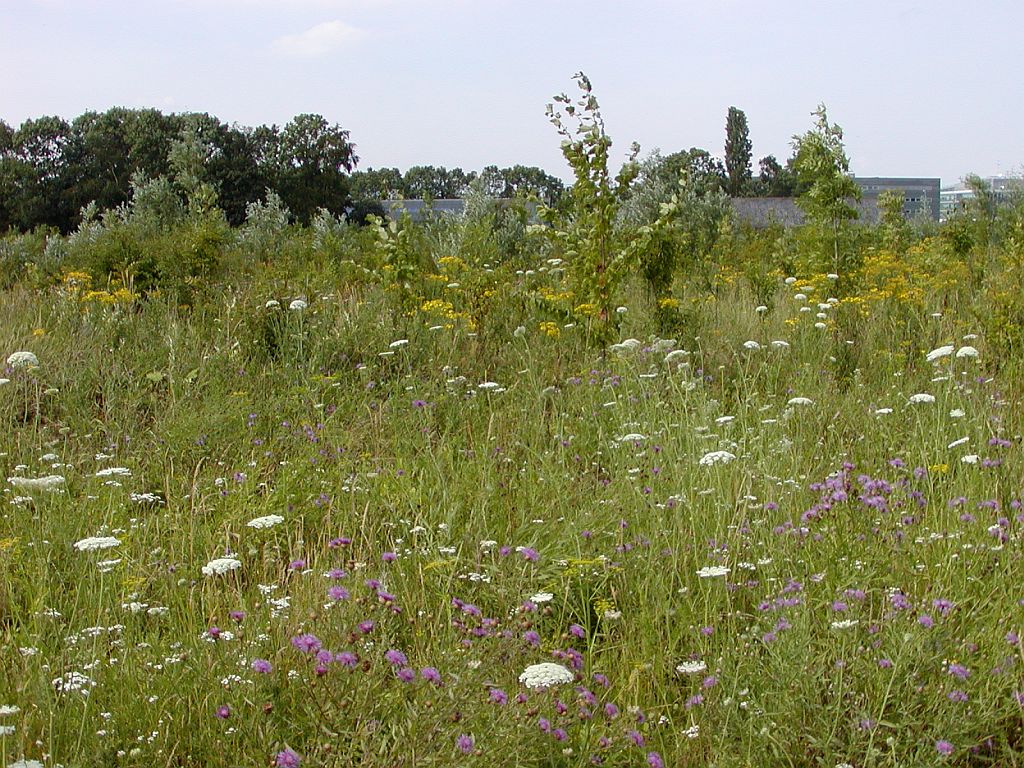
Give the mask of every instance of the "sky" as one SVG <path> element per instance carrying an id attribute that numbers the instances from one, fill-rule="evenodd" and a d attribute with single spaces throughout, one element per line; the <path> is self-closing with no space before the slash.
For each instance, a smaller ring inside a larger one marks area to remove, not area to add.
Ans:
<path id="1" fill-rule="evenodd" d="M 843 130 L 852 172 L 861 176 L 939 176 L 946 187 L 965 175 L 1020 174 L 1024 167 L 1024 89 L 1018 73 L 1024 0 L 494 0 L 0 0 L 0 118 L 15 127 L 26 119 L 55 114 L 70 119 L 90 109 L 155 107 L 165 112 L 205 111 L 228 123 L 282 125 L 299 113 L 317 113 L 350 132 L 362 168 L 438 165 L 476 171 L 487 165 L 533 164 L 567 180 L 571 176 L 544 110 L 554 94 L 575 92 L 574 72 L 584 71 L 592 81 L 618 163 L 636 140 L 644 153 L 701 147 L 722 156 L 728 107 L 742 108 L 748 118 L 754 165 L 765 154 L 788 158 L 793 136 L 810 130 L 818 103 Z"/>

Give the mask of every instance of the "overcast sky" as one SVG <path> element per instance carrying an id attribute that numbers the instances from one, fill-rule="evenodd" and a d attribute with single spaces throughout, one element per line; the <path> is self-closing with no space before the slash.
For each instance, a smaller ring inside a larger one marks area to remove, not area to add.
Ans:
<path id="1" fill-rule="evenodd" d="M 944 186 L 967 174 L 1019 173 L 1024 165 L 1024 86 L 1021 75 L 1024 0 L 634 0 L 630 3 L 607 0 L 0 0 L 0 118 L 15 126 L 25 119 L 53 113 L 70 119 L 84 111 L 120 106 L 208 112 L 229 123 L 282 125 L 297 113 L 314 112 L 350 131 L 362 168 L 430 164 L 478 170 L 485 165 L 536 164 L 564 178 L 569 174 L 543 109 L 555 93 L 573 91 L 572 74 L 581 69 L 591 78 L 620 160 L 633 140 L 665 154 L 697 145 L 721 156 L 727 107 L 738 106 L 747 114 L 755 156 L 789 157 L 791 136 L 809 129 L 818 102 L 844 130 L 852 170 L 859 175 L 940 176 Z"/>

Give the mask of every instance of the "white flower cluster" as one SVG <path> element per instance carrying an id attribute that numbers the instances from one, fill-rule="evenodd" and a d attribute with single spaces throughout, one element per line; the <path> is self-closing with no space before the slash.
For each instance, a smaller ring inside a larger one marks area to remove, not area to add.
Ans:
<path id="1" fill-rule="evenodd" d="M 699 578 L 711 578 L 725 576 L 730 572 L 730 568 L 723 566 L 707 566 L 698 570 L 696 573 Z"/>
<path id="2" fill-rule="evenodd" d="M 65 477 L 58 475 L 50 475 L 37 478 L 28 478 L 15 476 L 7 478 L 7 482 L 14 488 L 29 491 L 42 491 L 51 492 L 60 489 L 66 482 Z"/>
<path id="3" fill-rule="evenodd" d="M 111 536 L 105 537 L 88 537 L 78 541 L 73 546 L 75 549 L 82 552 L 103 550 L 115 547 L 121 544 L 120 540 Z"/>
<path id="4" fill-rule="evenodd" d="M 205 576 L 222 575 L 230 571 L 236 570 L 241 567 L 241 563 L 238 559 L 231 557 L 225 557 L 212 559 L 201 570 Z"/>
<path id="5" fill-rule="evenodd" d="M 575 678 L 574 674 L 567 668 L 557 663 L 544 662 L 528 666 L 519 677 L 520 683 L 531 689 L 542 689 L 558 685 L 571 683 Z"/>
<path id="6" fill-rule="evenodd" d="M 678 664 L 675 669 L 679 674 L 696 674 L 701 673 L 707 670 L 707 666 L 705 662 L 701 660 L 696 661 L 688 661 Z"/>
<path id="7" fill-rule="evenodd" d="M 283 516 L 273 514 L 255 518 L 247 522 L 247 526 L 256 529 L 263 529 L 270 528 L 284 521 Z"/>
<path id="8" fill-rule="evenodd" d="M 27 351 L 17 351 L 7 356 L 6 363 L 11 369 L 17 369 L 33 367 L 39 367 L 39 362 L 37 357 L 34 353 Z"/>
<path id="9" fill-rule="evenodd" d="M 736 459 L 736 456 L 730 452 L 723 450 L 709 452 L 702 456 L 698 463 L 702 466 L 711 466 L 716 464 L 720 464 L 728 463 Z"/>

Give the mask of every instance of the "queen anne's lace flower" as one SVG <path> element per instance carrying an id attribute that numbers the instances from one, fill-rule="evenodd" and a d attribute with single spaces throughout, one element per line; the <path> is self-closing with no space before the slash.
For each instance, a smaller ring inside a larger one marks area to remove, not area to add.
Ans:
<path id="1" fill-rule="evenodd" d="M 736 455 L 724 450 L 707 452 L 698 462 L 700 466 L 709 466 L 721 463 L 728 463 L 736 459 Z"/>
<path id="2" fill-rule="evenodd" d="M 573 673 L 567 668 L 559 664 L 548 662 L 528 666 L 519 677 L 519 681 L 529 689 L 540 689 L 573 682 L 575 678 Z"/>
<path id="3" fill-rule="evenodd" d="M 14 488 L 29 491 L 53 491 L 57 490 L 64 485 L 66 481 L 64 477 L 59 475 L 51 475 L 37 478 L 11 477 L 7 477 L 7 482 Z"/>
<path id="4" fill-rule="evenodd" d="M 88 537 L 78 541 L 73 545 L 76 550 L 84 552 L 87 551 L 94 551 L 107 549 L 115 547 L 121 544 L 120 540 L 111 536 L 105 537 Z"/>
<path id="5" fill-rule="evenodd" d="M 935 396 L 928 393 L 916 393 L 918 394 L 911 395 L 909 399 L 909 403 L 914 404 L 923 404 L 934 403 L 936 399 Z"/>
<path id="6" fill-rule="evenodd" d="M 207 576 L 216 575 L 221 575 L 237 569 L 241 567 L 241 563 L 237 558 L 230 557 L 212 559 L 208 564 L 201 569 L 203 574 Z"/>
<path id="7" fill-rule="evenodd" d="M 27 351 L 17 351 L 8 356 L 6 360 L 6 364 L 13 369 L 27 368 L 32 367 L 39 367 L 39 362 L 37 357 L 34 353 Z"/>
<path id="8" fill-rule="evenodd" d="M 284 517 L 274 514 L 264 516 L 255 518 L 246 523 L 248 527 L 259 529 L 263 529 L 272 527 L 284 521 Z"/>

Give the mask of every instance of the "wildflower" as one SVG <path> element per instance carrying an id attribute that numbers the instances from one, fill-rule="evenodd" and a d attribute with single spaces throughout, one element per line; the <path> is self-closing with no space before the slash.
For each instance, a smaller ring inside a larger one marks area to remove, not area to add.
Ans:
<path id="1" fill-rule="evenodd" d="M 577 624 L 572 624 L 569 629 L 570 634 L 575 637 L 579 639 L 583 639 L 586 635 L 586 631 L 581 625 Z"/>
<path id="2" fill-rule="evenodd" d="M 947 357 L 953 354 L 955 348 L 951 345 L 944 345 L 929 352 L 926 356 L 926 361 L 931 362 Z"/>
<path id="3" fill-rule="evenodd" d="M 978 350 L 972 346 L 962 346 L 956 351 L 955 356 L 957 358 L 977 358 L 979 354 Z"/>
<path id="4" fill-rule="evenodd" d="M 519 681 L 529 689 L 539 689 L 572 682 L 574 678 L 573 673 L 567 668 L 559 664 L 547 662 L 528 666 L 519 677 Z"/>
<path id="5" fill-rule="evenodd" d="M 392 552 L 384 552 L 381 557 L 382 561 L 387 563 L 394 562 L 398 557 L 396 553 Z"/>
<path id="6" fill-rule="evenodd" d="M 648 765 L 652 768 L 664 768 L 664 763 L 659 753 L 651 751 L 647 755 L 647 761 Z"/>
<path id="7" fill-rule="evenodd" d="M 215 712 L 215 716 L 220 719 L 226 719 L 230 718 L 231 714 L 231 708 L 227 705 L 220 705 Z"/>
<path id="8" fill-rule="evenodd" d="M 269 674 L 272 670 L 272 666 L 270 662 L 260 658 L 252 660 L 251 667 L 253 671 L 259 674 Z"/>
<path id="9" fill-rule="evenodd" d="M 911 395 L 908 402 L 911 404 L 927 404 L 934 403 L 936 399 L 934 395 L 927 393 L 916 393 L 918 394 Z"/>
<path id="10" fill-rule="evenodd" d="M 969 669 L 958 663 L 950 663 L 947 668 L 947 672 L 957 678 L 963 680 L 967 679 L 971 674 Z"/>
<path id="11" fill-rule="evenodd" d="M 754 340 L 747 340 L 742 345 L 744 349 L 751 350 L 759 350 L 761 347 L 760 343 Z"/>
<path id="12" fill-rule="evenodd" d="M 8 477 L 7 481 L 13 488 L 28 491 L 42 491 L 49 492 L 56 491 L 66 483 L 65 477 L 58 475 L 50 475 L 38 478 Z"/>
<path id="13" fill-rule="evenodd" d="M 736 455 L 724 450 L 707 452 L 697 463 L 701 466 L 710 466 L 721 463 L 729 463 L 736 459 Z"/>
<path id="14" fill-rule="evenodd" d="M 706 663 L 700 659 L 696 661 L 688 661 L 678 664 L 675 669 L 679 674 L 696 674 L 706 671 L 707 667 Z"/>
<path id="15" fill-rule="evenodd" d="M 730 568 L 723 566 L 707 566 L 700 569 L 695 574 L 700 578 L 711 578 L 725 576 L 730 572 Z"/>
<path id="16" fill-rule="evenodd" d="M 278 768 L 297 768 L 301 763 L 301 757 L 295 751 L 287 747 L 278 753 L 275 758 L 275 766 Z"/>
<path id="17" fill-rule="evenodd" d="M 408 667 L 403 667 L 396 671 L 396 675 L 401 682 L 409 683 L 415 680 L 416 674 L 414 670 Z"/>
<path id="18" fill-rule="evenodd" d="M 474 741 L 472 735 L 460 734 L 456 740 L 456 748 L 463 754 L 469 754 L 473 751 L 474 745 Z"/>
<path id="19" fill-rule="evenodd" d="M 202 567 L 201 571 L 205 576 L 218 575 L 222 575 L 226 573 L 241 568 L 241 563 L 238 559 L 231 557 L 225 557 L 221 558 L 216 558 L 208 562 L 208 564 Z"/>
<path id="20" fill-rule="evenodd" d="M 496 688 L 491 688 L 489 691 L 489 700 L 502 706 L 508 702 L 508 696 L 503 690 Z"/>
<path id="21" fill-rule="evenodd" d="M 336 655 L 334 660 L 338 663 L 347 668 L 354 668 L 358 662 L 358 658 L 356 654 L 348 651 L 340 652 Z"/>
<path id="22" fill-rule="evenodd" d="M 951 742 L 944 740 L 938 740 L 935 744 L 935 748 L 938 753 L 944 756 L 952 754 L 955 748 Z"/>
<path id="23" fill-rule="evenodd" d="M 814 401 L 809 398 L 805 397 L 793 397 L 788 401 L 787 405 L 801 405 L 799 406 L 812 405 Z"/>
<path id="24" fill-rule="evenodd" d="M 408 663 L 406 655 L 397 649 L 390 649 L 385 654 L 385 659 L 394 666 L 404 666 Z"/>
<path id="25" fill-rule="evenodd" d="M 0 717 L 4 717 L 13 715 L 17 714 L 22 710 L 16 705 L 0 705 Z"/>
<path id="26" fill-rule="evenodd" d="M 350 593 L 345 588 L 338 586 L 333 586 L 328 589 L 327 595 L 330 599 L 336 601 L 345 600 L 350 597 Z"/>
<path id="27" fill-rule="evenodd" d="M 422 678 L 434 684 L 439 686 L 443 683 L 439 672 L 436 668 L 430 667 L 425 667 L 421 669 L 420 674 Z"/>
<path id="28" fill-rule="evenodd" d="M 292 301 L 289 305 L 289 310 L 294 311 L 302 311 L 308 308 L 308 304 L 304 299 L 299 298 Z"/>
<path id="29" fill-rule="evenodd" d="M 530 602 L 535 603 L 543 603 L 550 602 L 554 597 L 552 593 L 546 592 L 540 592 L 535 594 L 529 598 Z"/>
<path id="30" fill-rule="evenodd" d="M 17 351 L 7 356 L 6 363 L 11 369 L 17 369 L 33 367 L 39 367 L 39 362 L 37 357 L 34 353 L 27 351 Z"/>
<path id="31" fill-rule="evenodd" d="M 539 553 L 535 549 L 528 547 L 518 547 L 517 550 L 526 561 L 535 562 L 539 559 Z"/>
<path id="32" fill-rule="evenodd" d="M 282 516 L 274 514 L 264 516 L 255 518 L 247 522 L 247 526 L 256 529 L 263 529 L 270 528 L 284 521 Z"/>
<path id="33" fill-rule="evenodd" d="M 291 640 L 292 646 L 304 653 L 314 653 L 321 649 L 321 643 L 315 635 L 307 633 L 295 636 Z"/>
<path id="34" fill-rule="evenodd" d="M 87 551 L 94 551 L 107 549 L 115 547 L 121 544 L 120 540 L 114 537 L 89 537 L 78 541 L 73 545 L 76 550 L 84 552 Z"/>

